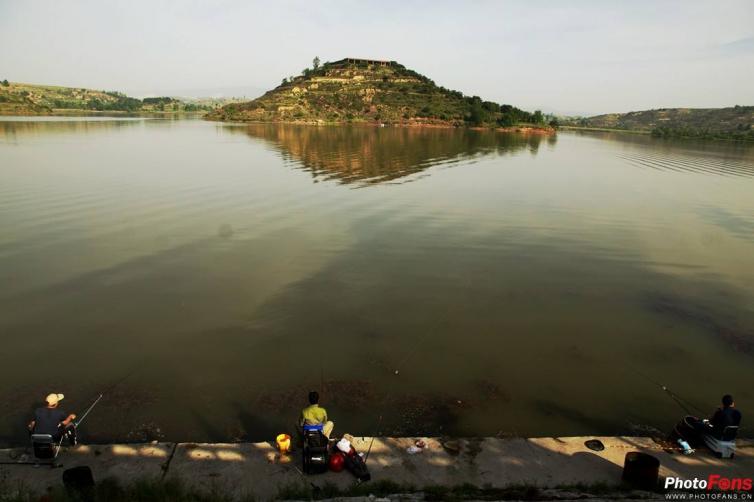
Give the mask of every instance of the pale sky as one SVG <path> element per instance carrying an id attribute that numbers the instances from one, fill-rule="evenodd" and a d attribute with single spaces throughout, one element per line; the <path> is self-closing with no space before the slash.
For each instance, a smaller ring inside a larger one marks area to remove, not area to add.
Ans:
<path id="1" fill-rule="evenodd" d="M 134 95 L 255 95 L 280 83 L 281 78 L 299 73 L 317 55 L 324 62 L 350 56 L 395 60 L 433 79 L 437 84 L 497 102 L 561 113 L 592 114 L 669 107 L 716 107 L 754 104 L 754 0 L 605 1 L 319 1 L 156 1 L 0 0 L 0 79 L 121 91 Z"/>

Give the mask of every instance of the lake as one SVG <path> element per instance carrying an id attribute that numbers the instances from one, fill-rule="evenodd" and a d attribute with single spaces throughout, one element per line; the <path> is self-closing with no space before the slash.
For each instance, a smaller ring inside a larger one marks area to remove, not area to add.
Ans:
<path id="1" fill-rule="evenodd" d="M 669 429 L 685 412 L 659 385 L 667 385 L 690 408 L 712 413 L 723 393 L 732 393 L 746 416 L 754 405 L 754 147 L 732 143 L 658 140 L 642 135 L 561 131 L 555 136 L 441 129 L 222 124 L 198 120 L 91 118 L 0 118 L 0 405 L 0 442 L 23 443 L 29 412 L 51 391 L 66 393 L 64 409 L 81 412 L 100 391 L 106 395 L 81 428 L 84 441 L 140 441 L 157 439 L 195 441 L 270 440 L 276 433 L 290 431 L 309 390 L 319 390 L 339 434 L 519 436 L 643 433 Z"/>

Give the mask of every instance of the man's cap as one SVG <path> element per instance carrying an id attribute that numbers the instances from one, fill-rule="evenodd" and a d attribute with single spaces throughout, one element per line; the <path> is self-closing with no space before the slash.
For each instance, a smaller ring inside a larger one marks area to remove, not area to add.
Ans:
<path id="1" fill-rule="evenodd" d="M 45 400 L 47 404 L 52 406 L 58 404 L 58 402 L 64 399 L 64 394 L 56 393 L 50 393 L 45 399 Z"/>

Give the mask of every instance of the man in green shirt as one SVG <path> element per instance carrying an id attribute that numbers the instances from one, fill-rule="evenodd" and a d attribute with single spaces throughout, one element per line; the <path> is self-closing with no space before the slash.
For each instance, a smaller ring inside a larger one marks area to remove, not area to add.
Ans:
<path id="1" fill-rule="evenodd" d="M 315 390 L 309 393 L 308 397 L 310 405 L 302 410 L 301 416 L 298 424 L 302 427 L 306 425 L 313 426 L 321 426 L 323 434 L 329 438 L 334 427 L 334 423 L 328 420 L 327 411 L 318 405 L 319 399 L 319 394 Z"/>

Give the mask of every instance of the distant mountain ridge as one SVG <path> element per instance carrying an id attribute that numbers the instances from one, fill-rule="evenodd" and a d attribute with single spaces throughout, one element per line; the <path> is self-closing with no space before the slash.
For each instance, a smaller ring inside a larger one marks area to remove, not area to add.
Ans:
<path id="1" fill-rule="evenodd" d="M 438 86 L 429 78 L 394 61 L 347 58 L 319 65 L 316 59 L 313 68 L 306 68 L 300 75 L 283 79 L 280 85 L 256 99 L 243 103 L 229 104 L 209 114 L 208 118 L 219 120 L 270 122 L 333 123 L 358 122 L 413 125 L 440 125 L 511 126 L 521 123 L 545 126 L 545 116 L 540 112 L 529 113 L 510 105 L 502 105 Z"/>
<path id="2" fill-rule="evenodd" d="M 102 91 L 93 89 L 20 83 L 3 80 L 0 84 L 0 115 L 43 115 L 90 112 L 164 113 L 168 112 L 205 112 L 227 102 L 223 100 L 184 100 L 168 96 L 139 99 L 114 91 Z"/>
<path id="3" fill-rule="evenodd" d="M 658 137 L 696 137 L 700 138 L 754 140 L 754 106 L 733 106 L 735 107 L 702 109 L 688 108 L 665 108 L 625 113 L 606 114 L 585 118 L 568 119 L 561 122 L 565 125 L 592 128 L 619 129 L 632 131 L 649 132 Z"/>

